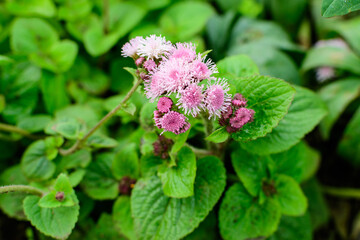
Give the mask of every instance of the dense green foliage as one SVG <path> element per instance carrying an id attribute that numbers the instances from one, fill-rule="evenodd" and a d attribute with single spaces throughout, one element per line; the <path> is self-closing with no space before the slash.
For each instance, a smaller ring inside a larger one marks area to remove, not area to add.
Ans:
<path id="1" fill-rule="evenodd" d="M 360 39 L 360 0 L 215 0 L 209 1 L 161 0 L 7 0 L 0 3 L 0 186 L 0 239 L 171 239 L 222 239 L 229 240 L 252 239 L 288 240 L 335 239 L 359 239 L 360 233 L 359 203 L 345 198 L 360 198 L 359 181 L 360 149 Z M 191 128 L 183 134 L 163 133 L 154 126 L 153 112 L 157 106 L 145 97 L 139 71 L 132 60 L 121 56 L 121 48 L 129 39 L 150 34 L 162 35 L 172 42 L 194 42 L 199 53 L 208 53 L 218 67 L 217 77 L 228 79 L 231 94 L 240 93 L 247 99 L 248 107 L 255 111 L 255 118 L 239 131 L 230 133 L 216 121 L 204 117 L 190 118 Z M 161 141 L 167 141 L 166 149 L 159 155 L 154 146 Z"/>

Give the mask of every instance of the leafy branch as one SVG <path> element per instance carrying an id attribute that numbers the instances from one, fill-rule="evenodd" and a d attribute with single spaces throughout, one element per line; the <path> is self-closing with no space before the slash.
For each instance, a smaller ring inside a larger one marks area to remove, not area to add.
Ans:
<path id="1" fill-rule="evenodd" d="M 0 187 L 0 194 L 4 193 L 13 192 L 23 192 L 31 194 L 40 195 L 38 196 L 43 196 L 45 193 L 41 190 L 37 188 L 31 186 L 25 185 L 7 185 L 9 186 L 4 186 Z"/>

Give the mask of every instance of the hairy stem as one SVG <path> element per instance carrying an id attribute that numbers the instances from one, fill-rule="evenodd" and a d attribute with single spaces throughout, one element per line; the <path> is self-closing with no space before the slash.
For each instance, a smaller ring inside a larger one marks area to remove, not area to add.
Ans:
<path id="1" fill-rule="evenodd" d="M 360 199 L 360 189 L 350 188 L 337 188 L 333 187 L 323 186 L 322 188 L 323 192 L 329 195 L 345 198 L 355 198 Z"/>
<path id="2" fill-rule="evenodd" d="M 16 192 L 23 192 L 36 195 L 43 196 L 45 193 L 41 190 L 37 188 L 31 186 L 25 185 L 7 185 L 9 186 L 4 186 L 0 187 L 0 195 L 1 193 Z"/>
<path id="3" fill-rule="evenodd" d="M 104 13 L 103 20 L 103 29 L 105 34 L 109 33 L 109 0 L 103 0 L 103 15 Z"/>
<path id="4" fill-rule="evenodd" d="M 2 123 L 0 123 L 0 130 L 2 131 L 16 133 L 34 140 L 40 139 L 44 138 L 42 136 L 38 136 L 34 135 L 27 131 L 23 129 L 19 128 L 15 126 L 10 125 Z"/>
<path id="5" fill-rule="evenodd" d="M 81 139 L 76 141 L 73 146 L 68 149 L 59 149 L 60 154 L 64 156 L 68 155 L 74 152 L 84 143 L 85 143 L 88 138 L 97 130 L 119 110 L 124 107 L 124 105 L 130 98 L 136 90 L 142 81 L 143 80 L 139 79 L 137 81 L 130 90 L 125 97 L 120 103 L 119 105 L 118 105 L 105 116 L 92 128 L 88 131 L 86 135 Z"/>

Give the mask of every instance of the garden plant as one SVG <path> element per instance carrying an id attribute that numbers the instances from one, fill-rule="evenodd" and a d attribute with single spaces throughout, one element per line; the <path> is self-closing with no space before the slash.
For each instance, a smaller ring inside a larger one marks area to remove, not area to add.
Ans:
<path id="1" fill-rule="evenodd" d="M 360 25 L 360 0 L 193 0 L 4 0 L 0 5 L 0 239 L 47 239 L 214 240 L 267 239 L 271 240 L 360 239 Z"/>

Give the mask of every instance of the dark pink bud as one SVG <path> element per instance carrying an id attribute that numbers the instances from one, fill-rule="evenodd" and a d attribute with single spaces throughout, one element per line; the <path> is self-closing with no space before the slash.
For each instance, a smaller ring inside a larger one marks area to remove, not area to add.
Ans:
<path id="1" fill-rule="evenodd" d="M 155 69 L 157 66 L 155 62 L 156 61 L 151 60 L 153 59 L 148 59 L 150 60 L 145 61 L 143 65 L 145 69 L 149 72 Z"/>
<path id="2" fill-rule="evenodd" d="M 237 107 L 245 107 L 247 105 L 247 101 L 241 94 L 237 93 L 237 95 L 236 93 L 232 101 L 232 104 Z"/>
<path id="3" fill-rule="evenodd" d="M 154 151 L 154 155 L 157 156 L 161 157 L 163 159 L 167 159 L 169 156 L 168 152 L 171 148 L 174 143 L 171 139 L 168 139 L 161 135 L 157 138 L 159 139 L 153 143 Z"/>
<path id="4" fill-rule="evenodd" d="M 120 193 L 120 194 L 125 195 L 130 195 L 132 189 L 133 189 L 136 182 L 136 180 L 131 178 L 127 176 L 124 176 L 120 181 L 118 188 Z"/>
<path id="5" fill-rule="evenodd" d="M 65 195 L 64 192 L 57 192 L 55 196 L 56 200 L 60 202 L 61 202 L 65 199 Z"/>
<path id="6" fill-rule="evenodd" d="M 228 106 L 228 107 L 225 112 L 222 113 L 222 118 L 226 119 L 225 120 L 230 118 L 232 116 L 233 112 L 233 110 L 231 106 Z"/>
<path id="7" fill-rule="evenodd" d="M 143 57 L 141 57 L 135 60 L 135 62 L 136 66 L 140 67 L 145 60 L 145 58 Z"/>
<path id="8" fill-rule="evenodd" d="M 167 113 L 171 108 L 173 104 L 173 102 L 170 98 L 166 97 L 161 97 L 158 102 L 157 107 L 159 111 L 163 113 Z"/>

